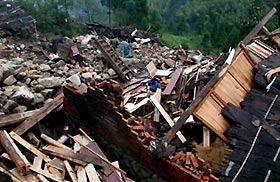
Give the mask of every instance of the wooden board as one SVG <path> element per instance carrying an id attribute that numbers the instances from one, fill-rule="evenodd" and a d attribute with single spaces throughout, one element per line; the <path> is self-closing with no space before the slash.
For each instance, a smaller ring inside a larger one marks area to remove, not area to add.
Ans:
<path id="1" fill-rule="evenodd" d="M 176 84 L 182 73 L 182 69 L 177 69 L 173 74 L 168 84 L 162 94 L 165 95 L 170 95 L 173 89 Z"/>
<path id="2" fill-rule="evenodd" d="M 92 164 L 88 164 L 85 168 L 86 173 L 88 178 L 90 182 L 101 182 L 93 165 Z"/>
<path id="3" fill-rule="evenodd" d="M 236 105 L 236 106 L 240 106 L 240 102 L 244 99 L 247 93 L 241 85 L 228 73 L 227 73 L 225 77 L 222 80 L 216 87 L 213 91 L 213 92 L 215 95 L 224 105 L 230 102 Z"/>

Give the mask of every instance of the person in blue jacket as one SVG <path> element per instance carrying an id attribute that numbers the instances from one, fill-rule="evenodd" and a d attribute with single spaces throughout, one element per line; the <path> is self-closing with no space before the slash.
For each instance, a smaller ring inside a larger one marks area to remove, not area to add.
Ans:
<path id="1" fill-rule="evenodd" d="M 122 43 L 122 56 L 125 58 L 132 58 L 133 57 L 132 48 L 130 44 L 126 41 L 122 41 L 121 45 Z"/>

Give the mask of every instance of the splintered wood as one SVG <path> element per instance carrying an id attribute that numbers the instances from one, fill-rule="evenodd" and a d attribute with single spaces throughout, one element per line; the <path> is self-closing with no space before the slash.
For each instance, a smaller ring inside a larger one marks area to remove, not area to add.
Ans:
<path id="1" fill-rule="evenodd" d="M 16 121 L 22 121 L 23 118 L 27 119 L 16 129 L 9 133 L 5 130 L 0 130 L 0 141 L 6 153 L 2 153 L 1 157 L 3 161 L 8 161 L 14 164 L 15 168 L 10 169 L 2 163 L 0 165 L 0 169 L 15 181 L 22 182 L 20 181 L 45 182 L 53 181 L 60 182 L 88 182 L 86 181 L 95 182 L 102 181 L 113 176 L 116 182 L 121 182 L 125 181 L 124 176 L 126 173 L 119 168 L 113 165 L 106 158 L 96 143 L 83 130 L 79 129 L 83 135 L 76 134 L 74 137 L 70 137 L 65 134 L 55 140 L 43 133 L 39 136 L 44 140 L 40 141 L 36 135 L 31 131 L 24 135 L 23 134 L 49 113 L 61 104 L 62 95 L 60 95 L 52 102 L 41 109 L 26 114 L 18 114 L 3 118 L 10 118 L 13 124 Z M 71 140 L 70 144 L 71 146 L 63 144 L 70 139 Z M 32 164 L 27 160 L 31 158 L 30 154 L 33 156 L 33 160 Z M 18 148 L 17 144 L 22 145 L 21 150 Z M 27 152 L 29 155 L 28 159 L 24 156 Z M 121 177 L 118 175 L 117 171 L 122 173 Z M 31 113 L 32 113 L 29 118 L 25 118 Z M 41 148 L 44 143 L 45 147 Z M 29 122 L 30 126 L 26 126 Z"/>

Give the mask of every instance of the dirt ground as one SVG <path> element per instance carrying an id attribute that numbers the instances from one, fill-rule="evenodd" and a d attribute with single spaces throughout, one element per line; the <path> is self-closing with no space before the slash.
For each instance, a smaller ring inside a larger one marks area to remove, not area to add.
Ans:
<path id="1" fill-rule="evenodd" d="M 195 145 L 195 149 L 197 152 L 197 156 L 203 159 L 208 162 L 213 170 L 214 171 L 220 171 L 222 161 L 223 161 L 225 151 L 227 147 L 227 145 L 219 139 L 217 138 L 215 142 L 213 143 L 211 143 L 211 147 L 209 148 L 205 148 L 204 149 L 203 144 Z"/>

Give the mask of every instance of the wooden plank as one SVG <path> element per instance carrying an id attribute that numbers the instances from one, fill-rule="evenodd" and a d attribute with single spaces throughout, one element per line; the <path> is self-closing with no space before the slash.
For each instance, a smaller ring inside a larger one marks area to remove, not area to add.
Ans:
<path id="1" fill-rule="evenodd" d="M 99 157 L 84 155 L 85 154 L 76 153 L 72 150 L 61 148 L 60 148 L 53 146 L 45 146 L 44 148 L 43 146 L 43 151 L 44 151 L 55 156 L 74 162 L 80 165 L 85 166 L 89 163 L 93 163 L 94 164 L 102 167 L 105 174 L 109 174 L 113 171 L 107 167 L 106 163 L 99 158 Z"/>
<path id="2" fill-rule="evenodd" d="M 45 134 L 42 133 L 40 137 L 47 142 L 48 142 L 48 143 L 61 148 L 72 150 L 72 149 L 64 145 L 53 139 Z"/>
<path id="3" fill-rule="evenodd" d="M 174 124 L 174 122 L 173 121 L 168 114 L 161 105 L 158 101 L 154 95 L 153 94 L 150 98 L 151 103 L 152 102 L 162 115 L 170 126 L 171 128 Z M 176 133 L 176 134 L 182 143 L 186 142 L 186 140 L 182 133 L 179 131 L 177 132 Z"/>
<path id="4" fill-rule="evenodd" d="M 160 113 L 158 109 L 155 107 L 154 112 L 154 116 L 153 121 L 155 122 L 159 122 L 160 117 Z M 161 89 L 157 89 L 156 94 L 155 92 L 155 97 L 160 104 L 161 98 Z"/>
<path id="5" fill-rule="evenodd" d="M 210 147 L 210 130 L 206 127 L 204 125 L 203 130 L 203 147 L 208 148 Z"/>
<path id="6" fill-rule="evenodd" d="M 49 162 L 51 160 L 48 156 L 44 154 L 36 148 L 21 137 L 14 132 L 12 132 L 14 131 L 10 132 L 10 136 L 20 144 L 31 152 L 35 155 L 42 158 L 45 162 Z"/>
<path id="7" fill-rule="evenodd" d="M 130 113 L 132 113 L 138 109 L 142 106 L 148 103 L 149 99 L 150 98 L 144 98 L 144 99 L 140 101 L 140 102 L 135 105 L 131 103 L 127 103 L 125 106 L 126 110 Z"/>
<path id="8" fill-rule="evenodd" d="M 2 145 L 6 151 L 9 155 L 11 159 L 17 167 L 22 174 L 27 174 L 28 170 L 28 166 L 30 165 L 28 161 L 24 155 L 21 152 L 13 141 L 9 135 L 6 131 L 7 130 L 1 130 L 0 133 L 0 141 Z"/>
<path id="9" fill-rule="evenodd" d="M 77 178 L 75 173 L 70 164 L 67 160 L 64 161 L 65 167 L 70 177 L 73 182 L 77 182 Z"/>
<path id="10" fill-rule="evenodd" d="M 30 141 L 36 146 L 38 147 L 40 143 L 40 140 L 35 136 L 33 132 L 28 132 L 27 136 Z"/>
<path id="11" fill-rule="evenodd" d="M 56 168 L 51 166 L 47 164 L 46 163 L 47 170 L 52 174 L 60 178 L 64 178 L 62 172 L 61 172 L 57 169 Z"/>
<path id="12" fill-rule="evenodd" d="M 245 97 L 247 93 L 247 92 L 228 72 L 223 79 L 221 81 L 216 87 L 213 91 L 214 93 L 224 105 L 228 103 L 229 102 L 234 103 L 235 105 L 240 107 L 240 103 Z"/>
<path id="13" fill-rule="evenodd" d="M 51 160 L 48 164 L 49 165 L 59 170 L 63 171 L 64 169 L 64 162 L 60 159 L 55 157 L 55 158 Z"/>
<path id="14" fill-rule="evenodd" d="M 62 144 L 66 142 L 69 138 L 68 136 L 64 135 L 62 135 L 57 141 L 57 142 Z"/>
<path id="15" fill-rule="evenodd" d="M 97 174 L 97 172 L 94 167 L 93 164 L 88 164 L 85 168 L 86 173 L 88 178 L 90 182 L 101 182 Z"/>
<path id="16" fill-rule="evenodd" d="M 19 123 L 23 121 L 29 117 L 31 116 L 39 110 L 33 110 L 31 111 L 24 112 L 22 113 L 18 113 L 14 114 L 6 115 L 0 118 L 0 127 L 3 127 L 8 125 L 15 124 Z"/>
<path id="17" fill-rule="evenodd" d="M 33 164 L 32 165 L 34 168 L 41 169 L 42 165 L 42 161 L 43 161 L 41 157 L 34 157 Z"/>
<path id="18" fill-rule="evenodd" d="M 31 128 L 42 119 L 55 109 L 60 106 L 63 102 L 63 93 L 62 93 L 58 95 L 51 101 L 52 102 L 46 104 L 45 106 L 41 108 L 34 114 L 23 122 L 17 127 L 13 130 L 13 131 L 19 135 L 21 135 Z"/>
<path id="19" fill-rule="evenodd" d="M 86 173 L 84 167 L 80 166 L 78 166 L 77 172 L 78 182 L 87 182 L 88 180 L 87 181 Z"/>
<path id="20" fill-rule="evenodd" d="M 170 80 L 162 94 L 163 95 L 170 95 L 174 88 L 174 87 L 176 84 L 181 75 L 183 70 L 181 69 L 176 69 L 176 70 L 173 74 Z"/>
<path id="21" fill-rule="evenodd" d="M 31 170 L 41 175 L 43 175 L 43 176 L 56 182 L 65 182 L 67 181 L 54 175 L 49 173 L 50 172 L 43 171 L 45 170 L 35 168 L 32 166 L 31 165 L 30 170 Z"/>
<path id="22" fill-rule="evenodd" d="M 47 180 L 48 179 L 43 176 L 44 175 L 39 174 L 36 176 L 39 178 L 40 182 L 50 182 Z"/>

